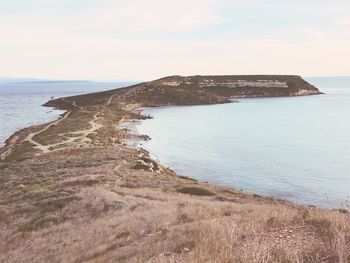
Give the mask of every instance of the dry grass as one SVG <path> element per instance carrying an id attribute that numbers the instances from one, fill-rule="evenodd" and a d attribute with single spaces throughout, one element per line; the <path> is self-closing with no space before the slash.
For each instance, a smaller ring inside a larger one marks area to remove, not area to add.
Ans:
<path id="1" fill-rule="evenodd" d="M 176 190 L 177 192 L 187 194 L 201 196 L 210 196 L 215 195 L 214 193 L 204 188 L 194 187 L 184 187 Z"/>
<path id="2" fill-rule="evenodd" d="M 290 203 L 251 195 L 229 189 L 182 178 L 165 169 L 160 172 L 136 170 L 130 168 L 142 157 L 144 153 L 121 148 L 102 148 L 84 149 L 64 152 L 72 157 L 68 160 L 64 157 L 63 152 L 51 153 L 17 163 L 6 163 L 0 171 L 2 175 L 1 199 L 0 216 L 0 262 L 179 262 L 346 262 L 349 258 L 349 241 L 350 227 L 349 214 L 338 211 L 326 210 L 294 205 Z M 202 196 L 177 193 L 177 189 L 205 189 L 214 195 Z"/>
<path id="3" fill-rule="evenodd" d="M 126 134 L 114 126 L 122 119 L 135 117 L 135 113 L 124 111 L 131 102 L 143 105 L 192 104 L 205 104 L 225 102 L 230 95 L 224 90 L 217 94 L 209 90 L 198 89 L 196 84 L 168 89 L 156 81 L 124 89 L 74 97 L 50 102 L 56 106 L 72 111 L 69 117 L 34 136 L 35 142 L 53 145 L 54 151 L 36 156 L 38 152 L 31 144 L 21 142 L 31 132 L 40 131 L 45 125 L 22 130 L 11 138 L 12 146 L 5 162 L 0 162 L 0 262 L 211 262 L 251 262 L 255 263 L 276 262 L 347 262 L 349 258 L 350 215 L 344 211 L 332 211 L 300 206 L 284 201 L 267 198 L 201 182 L 182 176 L 178 176 L 170 170 L 160 166 L 148 157 L 145 152 L 126 148 L 119 144 Z M 77 136 L 76 131 L 90 129 L 92 119 L 103 126 L 86 136 Z M 194 77 L 195 83 L 202 77 Z M 299 78 L 287 77 L 299 82 Z"/>
<path id="4" fill-rule="evenodd" d="M 349 254 L 346 242 L 346 218 L 342 215 L 325 213 L 312 215 L 313 220 L 325 217 L 333 222 L 334 226 L 326 225 L 329 236 L 319 236 L 313 222 L 307 223 L 300 221 L 300 211 L 296 208 L 288 208 L 284 206 L 259 204 L 228 204 L 207 199 L 195 198 L 173 194 L 166 194 L 153 190 L 141 189 L 144 197 L 135 197 L 139 191 L 124 190 L 120 194 L 100 188 L 88 188 L 82 193 L 83 199 L 66 207 L 64 212 L 75 218 L 70 221 L 34 232 L 27 236 L 17 236 L 17 240 L 12 238 L 12 244 L 17 244 L 24 238 L 27 242 L 21 243 L 21 247 L 10 247 L 6 254 L 14 262 L 25 262 L 29 254 L 32 262 L 44 262 L 49 259 L 53 262 L 81 262 L 85 261 L 96 262 L 345 262 Z M 341 221 L 342 228 L 335 226 Z M 116 191 L 120 190 L 117 186 Z"/>

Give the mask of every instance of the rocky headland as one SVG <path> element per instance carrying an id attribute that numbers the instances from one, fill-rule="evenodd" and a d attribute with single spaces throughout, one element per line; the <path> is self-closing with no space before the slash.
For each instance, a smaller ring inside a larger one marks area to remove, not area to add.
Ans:
<path id="1" fill-rule="evenodd" d="M 59 119 L 50 123 L 27 128 L 17 132 L 7 140 L 5 147 L 1 149 L 0 180 L 0 262 L 346 262 L 349 256 L 350 219 L 346 210 L 328 210 L 305 206 L 194 180 L 176 173 L 151 159 L 146 151 L 125 146 L 124 141 L 132 136 L 120 124 L 129 120 L 147 118 L 137 108 L 170 105 L 190 105 L 228 103 L 237 98 L 295 96 L 321 94 L 318 89 L 297 76 L 256 75 L 252 76 L 193 76 L 189 77 L 173 76 L 114 90 L 52 100 L 44 105 L 66 110 L 65 114 Z"/>

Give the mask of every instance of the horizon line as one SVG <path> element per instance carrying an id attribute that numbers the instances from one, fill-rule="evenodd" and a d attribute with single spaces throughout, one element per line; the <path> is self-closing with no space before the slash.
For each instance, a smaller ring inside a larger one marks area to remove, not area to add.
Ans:
<path id="1" fill-rule="evenodd" d="M 82 79 L 68 79 L 64 78 L 60 79 L 52 78 L 47 78 L 25 77 L 0 77 L 0 83 L 6 83 L 10 82 L 14 83 L 19 82 L 144 82 L 144 81 L 132 79 L 93 79 L 95 78 L 89 79 L 86 78 Z M 319 75 L 307 76 L 299 75 L 305 78 L 345 78 L 350 77 L 350 75 Z M 292 75 L 290 74 L 226 74 L 229 75 L 282 75 Z M 204 76 L 206 75 L 211 76 L 220 75 L 218 74 L 204 74 L 202 75 Z M 163 77 L 174 76 L 180 76 L 182 75 L 175 74 L 173 75 L 167 75 Z M 201 75 L 203 74 L 197 74 L 195 75 Z M 291 74 L 294 75 L 296 74 Z M 190 76 L 192 75 L 187 75 Z"/>

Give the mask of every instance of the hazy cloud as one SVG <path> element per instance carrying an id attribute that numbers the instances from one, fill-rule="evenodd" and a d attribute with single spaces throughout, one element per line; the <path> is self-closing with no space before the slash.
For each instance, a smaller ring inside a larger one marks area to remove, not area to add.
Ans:
<path id="1" fill-rule="evenodd" d="M 343 17 L 336 18 L 335 22 L 339 25 L 350 26 L 350 16 L 341 16 Z"/>
<path id="2" fill-rule="evenodd" d="M 304 4 L 300 1 L 270 1 L 184 0 L 173 1 L 155 0 L 144 1 L 138 0 L 99 1 L 95 0 L 28 0 L 27 5 L 20 8 L 14 6 L 20 0 L 12 0 L 11 5 L 0 3 L 0 54 L 1 60 L 0 71 L 3 76 L 25 76 L 51 78 L 71 78 L 112 79 L 119 78 L 150 79 L 170 74 L 242 74 L 265 73 L 316 75 L 342 75 L 349 74 L 348 63 L 350 55 L 349 6 L 346 2 L 342 1 L 329 3 L 322 1 Z"/>

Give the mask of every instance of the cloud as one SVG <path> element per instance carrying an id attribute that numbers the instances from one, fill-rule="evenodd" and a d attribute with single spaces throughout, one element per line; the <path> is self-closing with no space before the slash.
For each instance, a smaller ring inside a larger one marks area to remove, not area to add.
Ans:
<path id="1" fill-rule="evenodd" d="M 292 74 L 319 75 L 346 74 L 350 52 L 347 45 L 340 46 L 336 43 L 326 43 L 318 45 L 318 39 L 311 41 L 282 41 L 273 39 L 249 40 L 237 40 L 223 41 L 219 40 L 201 41 L 170 41 L 162 39 L 144 39 L 136 41 L 132 39 L 95 39 L 77 36 L 73 38 L 64 37 L 60 39 L 48 38 L 40 45 L 27 43 L 29 48 L 19 48 L 20 52 L 7 52 L 1 54 L 2 60 L 7 62 L 0 67 L 1 71 L 9 75 L 13 72 L 25 76 L 77 79 L 81 78 L 100 79 L 131 78 L 149 80 L 167 75 L 180 74 L 185 75 L 208 74 Z M 3 50 L 2 43 L 0 49 Z"/>
<path id="2" fill-rule="evenodd" d="M 220 17 L 212 12 L 213 1 L 203 0 L 192 0 L 188 1 L 180 0 L 176 1 L 154 0 L 130 0 L 128 1 L 118 1 L 106 6 L 92 11 L 81 18 L 79 18 L 88 21 L 94 21 L 97 27 L 112 27 L 122 30 L 145 31 L 189 31 L 198 28 L 207 26 L 216 23 L 220 21 Z"/>
<path id="3" fill-rule="evenodd" d="M 340 25 L 346 26 L 350 26 L 350 16 L 342 16 L 335 19 L 335 24 Z"/>
<path id="4" fill-rule="evenodd" d="M 98 1 L 94 0 L 84 0 L 93 5 L 78 8 L 84 1 L 49 0 L 52 4 L 51 9 L 39 8 L 9 15 L 0 15 L 0 54 L 1 60 L 0 69 L 1 75 L 14 76 L 27 76 L 58 79 L 63 78 L 79 79 L 83 78 L 100 79 L 132 78 L 145 80 L 175 74 L 189 75 L 194 74 L 253 74 L 257 73 L 317 75 L 348 74 L 348 62 L 350 58 L 350 28 L 344 25 L 349 20 L 337 12 L 318 18 L 330 24 L 325 26 L 303 20 L 303 24 L 294 24 L 280 25 L 276 16 L 265 25 L 265 17 L 259 15 L 255 26 L 254 20 L 249 23 L 249 33 L 245 24 L 237 19 L 226 19 L 237 17 L 237 10 L 227 3 L 236 3 L 225 0 L 180 0 L 176 1 L 154 0 L 145 1 L 137 0 Z M 76 3 L 75 10 L 69 8 L 67 12 L 62 12 L 63 4 Z M 295 19 L 295 14 L 286 10 L 283 16 Z M 260 14 L 248 9 L 249 18 Z M 269 29 L 268 35 L 263 31 L 264 25 Z M 259 8 L 259 1 L 254 0 L 253 4 Z M 29 0 L 38 3 L 47 1 L 41 0 Z M 309 12 L 303 9 L 303 14 Z"/>
<path id="5" fill-rule="evenodd" d="M 29 0 L 35 8 L 30 9 L 20 14 L 24 16 L 32 15 L 32 20 L 36 20 L 45 23 L 53 23 L 60 24 L 68 29 L 72 28 L 84 32 L 100 30 L 107 31 L 146 32 L 176 32 L 189 31 L 219 23 L 222 18 L 214 12 L 214 7 L 222 0 L 179 0 L 175 1 L 159 0 L 127 0 L 101 1 L 98 5 L 96 0 L 78 0 L 74 1 L 60 0 Z M 78 12 L 73 12 L 76 8 Z"/>

